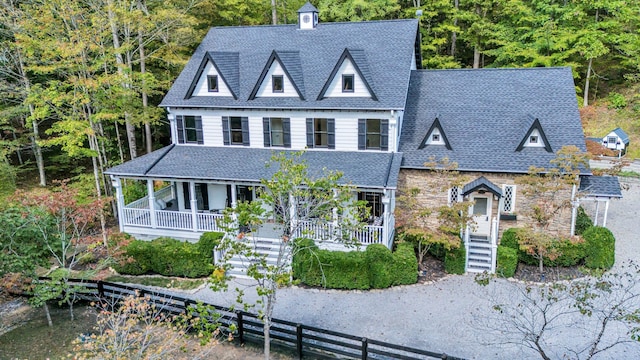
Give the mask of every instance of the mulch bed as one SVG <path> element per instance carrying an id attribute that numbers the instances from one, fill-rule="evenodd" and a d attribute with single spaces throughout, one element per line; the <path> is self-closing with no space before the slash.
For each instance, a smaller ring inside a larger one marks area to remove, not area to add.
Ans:
<path id="1" fill-rule="evenodd" d="M 420 266 L 421 271 L 419 273 L 418 279 L 418 283 L 421 284 L 436 281 L 445 277 L 448 275 L 444 269 L 444 262 L 441 260 L 436 258 L 429 254 L 423 259 L 422 266 Z"/>
<path id="2" fill-rule="evenodd" d="M 544 275 L 540 274 L 538 266 L 530 265 L 519 263 L 514 278 L 522 281 L 543 282 L 550 282 L 566 280 L 571 280 L 587 276 L 580 269 L 578 266 L 566 267 L 544 267 Z"/>

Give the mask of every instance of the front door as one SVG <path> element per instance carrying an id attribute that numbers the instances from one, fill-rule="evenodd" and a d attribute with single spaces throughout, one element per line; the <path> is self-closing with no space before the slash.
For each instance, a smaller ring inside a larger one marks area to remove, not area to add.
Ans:
<path id="1" fill-rule="evenodd" d="M 492 196 L 489 192 L 484 194 L 475 194 L 471 197 L 474 202 L 471 208 L 473 218 L 476 223 L 475 230 L 471 233 L 485 235 L 490 235 L 491 218 Z"/>

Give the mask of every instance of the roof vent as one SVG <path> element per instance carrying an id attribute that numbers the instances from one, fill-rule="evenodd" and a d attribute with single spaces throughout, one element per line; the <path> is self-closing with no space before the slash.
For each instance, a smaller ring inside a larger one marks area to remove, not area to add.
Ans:
<path id="1" fill-rule="evenodd" d="M 298 19 L 299 29 L 307 30 L 316 28 L 318 24 L 318 9 L 308 2 L 298 10 Z"/>

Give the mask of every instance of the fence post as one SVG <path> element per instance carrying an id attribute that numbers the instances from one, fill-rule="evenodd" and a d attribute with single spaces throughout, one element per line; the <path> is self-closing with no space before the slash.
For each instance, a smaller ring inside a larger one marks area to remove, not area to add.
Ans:
<path id="1" fill-rule="evenodd" d="M 97 283 L 98 293 L 99 298 L 103 298 L 104 296 L 104 285 L 102 281 L 98 281 Z"/>
<path id="2" fill-rule="evenodd" d="M 242 311 L 236 311 L 237 319 L 237 325 L 238 337 L 241 345 L 244 345 L 243 326 L 243 318 Z"/>
<path id="3" fill-rule="evenodd" d="M 301 324 L 297 324 L 296 326 L 297 340 L 296 344 L 297 346 L 298 358 L 302 360 L 303 354 L 303 328 Z"/>
<path id="4" fill-rule="evenodd" d="M 363 338 L 362 341 L 362 360 L 367 360 L 368 358 L 368 340 L 367 338 Z"/>

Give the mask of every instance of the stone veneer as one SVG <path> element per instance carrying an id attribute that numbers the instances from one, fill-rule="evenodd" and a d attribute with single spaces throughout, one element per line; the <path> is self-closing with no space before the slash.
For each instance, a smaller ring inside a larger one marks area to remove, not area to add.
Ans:
<path id="1" fill-rule="evenodd" d="M 428 170 L 400 169 L 398 188 L 398 196 L 402 195 L 402 190 L 416 188 L 422 189 L 417 197 L 419 203 L 426 207 L 436 208 L 447 204 L 448 198 L 448 188 L 443 184 L 449 184 L 453 177 L 443 179 L 441 175 Z M 533 223 L 532 217 L 528 214 L 535 200 L 522 195 L 521 186 L 516 184 L 516 195 L 514 212 L 517 216 L 517 220 L 499 220 L 499 230 L 500 238 L 504 230 L 514 227 L 523 227 Z M 523 176 L 518 174 L 496 173 L 462 172 L 458 175 L 462 178 L 462 184 L 469 183 L 482 175 L 501 189 L 504 184 L 514 185 L 516 177 Z M 571 224 L 571 207 L 563 208 L 556 216 L 549 227 L 549 232 L 560 237 L 569 237 Z M 436 227 L 438 223 L 437 214 L 433 214 L 427 221 L 430 226 Z M 497 216 L 498 212 L 498 201 L 493 201 L 492 212 L 492 217 Z M 570 199 L 572 189 L 568 188 L 559 195 Z M 399 204 L 395 211 L 402 211 Z"/>

